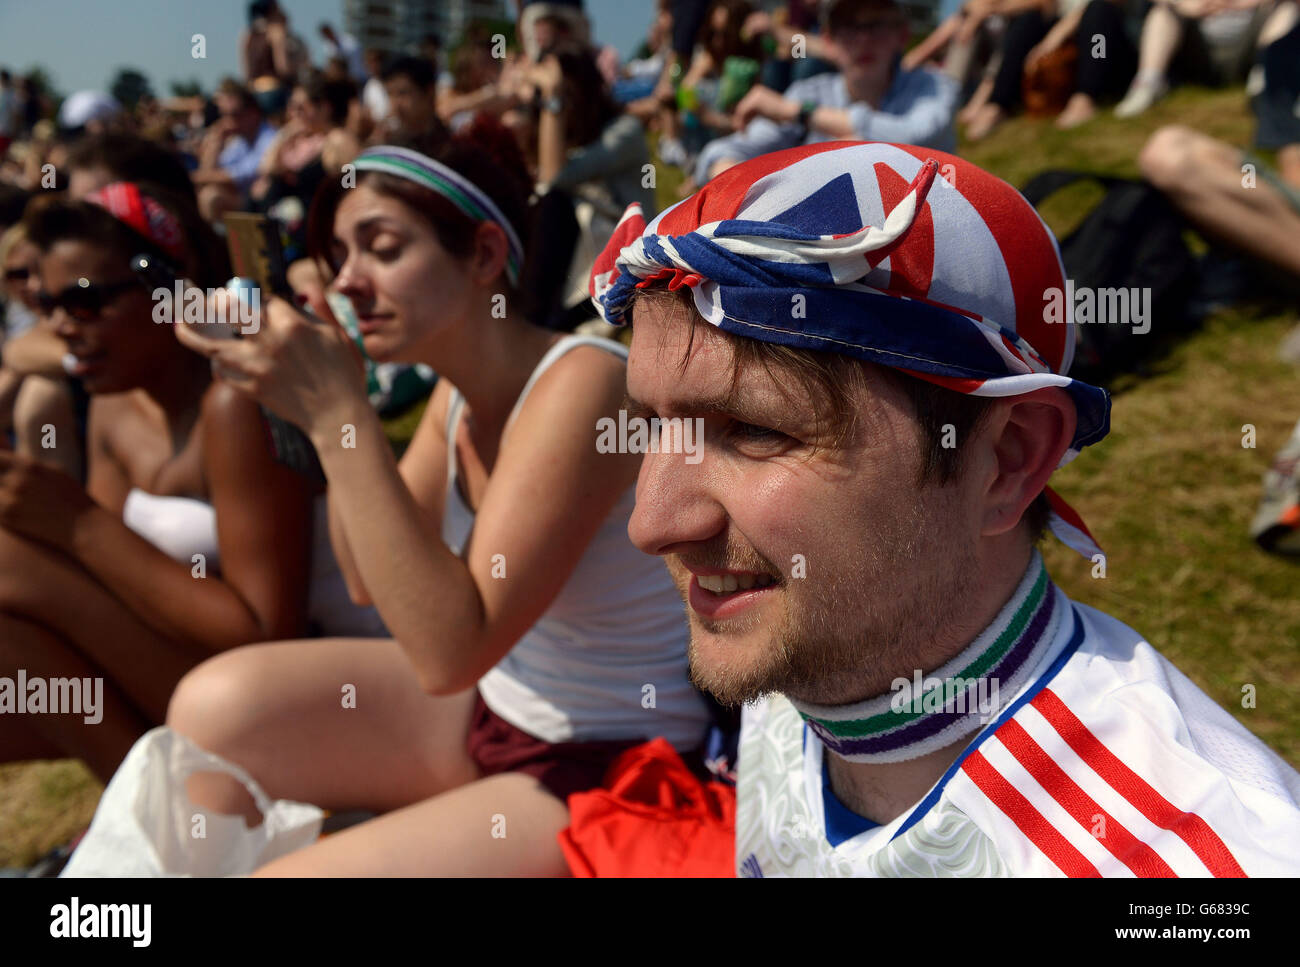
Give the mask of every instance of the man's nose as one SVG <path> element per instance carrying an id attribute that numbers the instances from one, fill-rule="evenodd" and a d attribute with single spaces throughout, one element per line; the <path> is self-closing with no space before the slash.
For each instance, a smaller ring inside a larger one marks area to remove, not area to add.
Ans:
<path id="1" fill-rule="evenodd" d="M 637 485 L 635 509 L 629 520 L 628 531 L 630 541 L 645 553 L 656 555 L 671 553 L 683 544 L 707 541 L 722 531 L 726 521 L 726 513 L 711 491 L 716 475 L 710 467 L 706 451 L 698 462 L 688 462 L 689 453 L 649 452 L 644 455 Z"/>

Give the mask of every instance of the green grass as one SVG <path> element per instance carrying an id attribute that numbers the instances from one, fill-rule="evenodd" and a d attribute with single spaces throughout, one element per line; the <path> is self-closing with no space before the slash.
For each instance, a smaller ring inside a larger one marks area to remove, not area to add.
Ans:
<path id="1" fill-rule="evenodd" d="M 1111 436 L 1055 475 L 1052 485 L 1083 514 L 1108 555 L 1105 579 L 1092 579 L 1090 564 L 1051 540 L 1043 550 L 1054 577 L 1068 594 L 1133 626 L 1198 685 L 1294 766 L 1300 764 L 1300 565 L 1261 553 L 1246 535 L 1264 470 L 1300 415 L 1300 378 L 1274 358 L 1278 342 L 1295 320 L 1295 313 L 1247 307 L 1219 314 L 1162 360 L 1147 378 L 1116 384 Z M 1161 124 L 1180 123 L 1244 147 L 1251 136 L 1252 120 L 1242 90 L 1181 89 L 1138 118 L 1121 121 L 1106 113 L 1074 132 L 1059 132 L 1046 121 L 1013 119 L 984 143 L 963 147 L 960 154 L 1018 187 L 1041 170 L 1062 166 L 1134 178 L 1138 153 L 1146 138 Z M 0 866 L 26 864 L 82 829 L 88 822 L 101 787 L 79 762 L 0 765 Z M 1097 189 L 1083 184 L 1059 193 L 1044 206 L 1044 217 L 1057 234 L 1067 233 L 1096 201 Z M 390 438 L 400 452 L 424 409 L 419 405 L 385 424 Z M 675 201 L 681 172 L 659 164 L 658 199 L 661 207 Z M 1256 426 L 1257 448 L 1242 448 L 1242 425 Z M 1242 708 L 1242 686 L 1255 685 L 1256 708 Z"/>

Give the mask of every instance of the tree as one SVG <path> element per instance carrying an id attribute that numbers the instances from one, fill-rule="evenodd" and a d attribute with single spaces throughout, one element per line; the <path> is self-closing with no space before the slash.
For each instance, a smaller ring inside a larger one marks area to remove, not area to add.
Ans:
<path id="1" fill-rule="evenodd" d="M 123 68 L 118 71 L 109 87 L 109 93 L 128 111 L 133 110 L 142 98 L 153 96 L 149 80 L 141 73 L 131 68 Z"/>
<path id="2" fill-rule="evenodd" d="M 174 97 L 202 97 L 203 93 L 200 81 L 193 78 L 187 81 L 175 81 L 171 82 L 170 87 L 171 92 Z"/>

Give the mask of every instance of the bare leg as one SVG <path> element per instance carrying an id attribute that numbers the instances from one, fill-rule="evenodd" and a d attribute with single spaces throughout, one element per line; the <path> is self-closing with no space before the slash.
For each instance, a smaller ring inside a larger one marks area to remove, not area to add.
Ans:
<path id="1" fill-rule="evenodd" d="M 569 824 L 568 808 L 531 777 L 517 773 L 505 773 L 478 781 L 340 832 L 263 867 L 257 876 L 359 876 L 518 875 L 563 876 L 568 870 L 556 836 Z"/>
<path id="2" fill-rule="evenodd" d="M 1143 24 L 1139 45 L 1139 75 L 1166 77 L 1174 56 L 1182 39 L 1182 22 L 1167 3 L 1157 3 L 1149 12 Z"/>
<path id="3" fill-rule="evenodd" d="M 1182 126 L 1170 126 L 1159 129 L 1147 142 L 1138 159 L 1145 177 L 1162 190 L 1187 217 L 1215 236 L 1288 271 L 1300 274 L 1300 216 L 1272 186 L 1257 177 L 1250 188 L 1242 170 L 1242 155 L 1238 149 Z"/>
<path id="4" fill-rule="evenodd" d="M 101 780 L 107 782 L 135 740 L 151 726 L 110 681 L 103 681 L 103 671 L 86 661 L 75 649 L 43 627 L 8 615 L 0 615 L 0 675 L 16 680 L 18 669 L 25 670 L 27 682 L 42 678 L 47 684 L 53 679 L 102 680 L 102 692 L 81 690 L 82 710 L 76 713 L 55 714 L 50 710 L 40 714 L 7 715 L 0 736 L 0 762 L 74 756 L 82 759 Z"/>
<path id="5" fill-rule="evenodd" d="M 1168 70 L 1183 38 L 1183 23 L 1168 4 L 1158 3 L 1146 15 L 1139 44 L 1139 65 L 1128 92 L 1115 110 L 1116 117 L 1132 117 L 1144 112 L 1168 90 Z"/>
<path id="6" fill-rule="evenodd" d="M 52 549 L 0 530 L 0 612 L 43 628 L 76 652 L 119 690 L 149 723 L 162 722 L 169 697 L 178 680 L 200 659 L 199 653 L 162 637 L 72 560 Z"/>
<path id="7" fill-rule="evenodd" d="M 82 479 L 83 455 L 76 427 L 76 415 L 71 391 L 65 381 L 37 375 L 27 375 L 17 392 L 14 404 L 14 424 L 17 452 L 62 470 L 77 480 Z"/>
<path id="8" fill-rule="evenodd" d="M 271 797 L 309 802 L 335 810 L 359 808 L 385 813 L 481 778 L 465 748 L 475 690 L 437 698 L 423 693 L 400 645 L 390 639 L 326 639 L 253 645 L 228 651 L 202 664 L 179 682 L 169 710 L 167 723 L 212 752 L 247 769 Z M 189 785 L 192 799 L 216 811 L 256 816 L 242 787 L 223 776 L 199 776 Z"/>
<path id="9" fill-rule="evenodd" d="M 924 39 L 904 55 L 901 65 L 904 70 L 914 70 L 922 66 L 938 55 L 957 32 L 962 20 L 960 11 L 949 16 Z"/>
<path id="10" fill-rule="evenodd" d="M 957 121 L 963 125 L 970 124 L 984 107 L 986 106 L 994 88 L 994 77 L 986 74 L 973 93 L 969 102 L 957 115 Z"/>

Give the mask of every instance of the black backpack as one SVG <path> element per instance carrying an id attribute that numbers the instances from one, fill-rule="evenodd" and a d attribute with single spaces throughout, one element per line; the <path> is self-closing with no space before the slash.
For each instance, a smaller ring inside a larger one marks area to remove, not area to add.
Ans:
<path id="1" fill-rule="evenodd" d="M 1066 275 L 1078 289 L 1086 286 L 1095 290 L 1115 288 L 1151 290 L 1151 316 L 1149 332 L 1135 333 L 1133 326 L 1095 323 L 1075 326 L 1078 339 L 1071 374 L 1093 382 L 1105 382 L 1119 373 L 1137 370 L 1174 336 L 1187 332 L 1194 321 L 1188 310 L 1188 297 L 1194 286 L 1194 260 L 1181 234 L 1187 223 L 1162 193 L 1148 183 L 1078 171 L 1051 170 L 1034 177 L 1021 192 L 1036 207 L 1053 193 L 1080 180 L 1093 180 L 1106 188 L 1106 194 L 1071 234 L 1059 241 Z"/>

